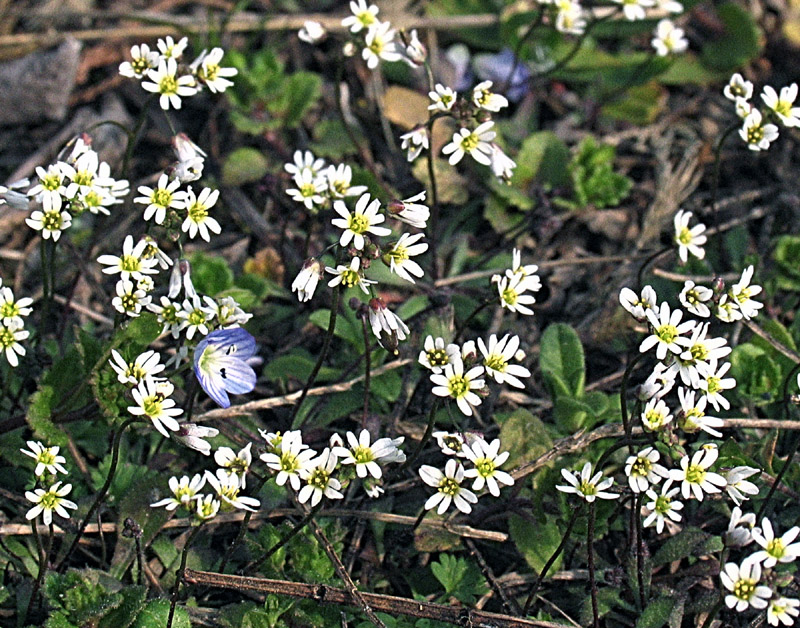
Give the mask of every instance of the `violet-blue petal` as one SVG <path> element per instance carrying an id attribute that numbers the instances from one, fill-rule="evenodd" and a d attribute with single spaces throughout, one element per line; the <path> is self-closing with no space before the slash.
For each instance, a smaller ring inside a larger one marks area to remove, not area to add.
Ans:
<path id="1" fill-rule="evenodd" d="M 227 391 L 234 394 L 245 394 L 251 392 L 255 387 L 257 377 L 253 369 L 245 362 L 237 358 L 231 356 L 220 359 L 214 369 L 219 375 L 223 382 L 222 384 Z"/>
<path id="2" fill-rule="evenodd" d="M 225 388 L 221 385 L 222 380 L 217 372 L 207 376 L 201 372 L 196 367 L 195 372 L 198 382 L 206 393 L 222 408 L 228 408 L 230 405 L 230 400 Z"/>

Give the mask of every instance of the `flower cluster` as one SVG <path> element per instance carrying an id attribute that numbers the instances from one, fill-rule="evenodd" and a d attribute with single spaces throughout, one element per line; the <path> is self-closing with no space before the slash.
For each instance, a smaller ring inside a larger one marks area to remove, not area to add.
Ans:
<path id="1" fill-rule="evenodd" d="M 246 488 L 246 476 L 252 461 L 251 444 L 236 453 L 230 447 L 221 447 L 215 452 L 214 459 L 218 466 L 215 472 L 207 470 L 202 474 L 196 474 L 192 477 L 184 476 L 179 479 L 175 477 L 170 478 L 169 485 L 172 495 L 150 505 L 153 507 L 165 507 L 169 512 L 181 508 L 193 513 L 197 525 L 214 518 L 219 512 L 229 512 L 235 510 L 243 510 L 254 512 L 259 508 L 260 502 L 255 498 L 243 495 L 242 491 Z M 201 492 L 207 484 L 214 490 L 206 494 Z"/>
<path id="2" fill-rule="evenodd" d="M 436 432 L 432 435 L 438 440 L 442 453 L 450 457 L 445 465 L 444 471 L 429 465 L 422 465 L 418 472 L 424 483 L 438 490 L 428 498 L 424 506 L 425 510 L 437 509 L 437 513 L 441 515 L 447 511 L 451 504 L 464 513 L 470 513 L 478 498 L 474 491 L 482 491 L 485 487 L 493 497 L 499 497 L 501 486 L 511 486 L 515 483 L 511 475 L 499 468 L 509 458 L 509 453 L 500 451 L 501 444 L 499 438 L 488 442 L 478 435 L 441 432 Z M 463 482 L 470 478 L 474 479 L 470 490 L 462 486 Z M 458 458 L 464 459 L 466 468 Z"/>
<path id="3" fill-rule="evenodd" d="M 733 509 L 728 530 L 725 536 L 726 544 L 732 548 L 743 548 L 755 542 L 759 549 L 737 562 L 727 562 L 720 573 L 721 582 L 726 591 L 725 598 L 726 606 L 741 613 L 749 609 L 766 610 L 768 624 L 777 626 L 781 624 L 788 626 L 794 625 L 800 613 L 800 600 L 785 596 L 780 590 L 793 582 L 792 573 L 784 569 L 795 562 L 800 555 L 800 543 L 795 542 L 800 532 L 800 527 L 795 526 L 780 535 L 776 533 L 773 523 L 767 518 L 763 519 L 760 527 L 756 525 L 756 516 L 751 513 L 745 515 L 738 507 Z"/>
<path id="4" fill-rule="evenodd" d="M 537 274 L 538 266 L 531 264 L 521 265 L 521 252 L 517 249 L 513 249 L 512 256 L 512 267 L 506 270 L 504 275 L 493 275 L 491 282 L 496 284 L 501 306 L 509 311 L 525 315 L 534 315 L 529 306 L 535 303 L 536 299 L 531 293 L 539 291 L 542 286 L 540 278 Z"/>
<path id="5" fill-rule="evenodd" d="M 753 83 L 746 80 L 737 72 L 731 78 L 723 91 L 725 97 L 734 102 L 736 114 L 743 120 L 739 135 L 750 150 L 756 151 L 767 150 L 779 135 L 779 125 L 785 128 L 800 127 L 800 107 L 794 107 L 798 94 L 798 87 L 796 83 L 781 88 L 779 93 L 772 86 L 764 85 L 760 98 L 765 107 L 763 111 L 751 102 L 754 91 Z"/>
<path id="6" fill-rule="evenodd" d="M 324 496 L 329 499 L 341 499 L 345 496 L 342 491 L 357 477 L 360 481 L 367 495 L 374 498 L 379 497 L 383 492 L 382 484 L 383 466 L 390 463 L 403 463 L 406 459 L 405 454 L 398 448 L 404 438 L 380 438 L 373 441 L 368 430 L 363 430 L 357 435 L 352 432 L 346 432 L 346 443 L 335 433 L 328 444 L 320 453 L 304 444 L 301 431 L 288 431 L 284 433 L 260 432 L 266 443 L 266 452 L 259 457 L 274 474 L 276 483 L 280 486 L 288 485 L 295 493 L 299 504 L 309 503 L 313 507 L 319 504 Z"/>
<path id="7" fill-rule="evenodd" d="M 2 278 L 0 278 L 0 352 L 12 367 L 18 366 L 19 362 L 18 356 L 26 355 L 26 348 L 19 342 L 28 339 L 30 332 L 24 329 L 25 319 L 33 310 L 29 307 L 33 302 L 32 298 L 26 297 L 16 299 L 11 288 L 3 285 Z"/>
<path id="8" fill-rule="evenodd" d="M 229 79 L 239 72 L 234 68 L 220 66 L 224 52 L 221 48 L 215 47 L 211 51 L 205 50 L 193 61 L 187 65 L 183 58 L 189 40 L 185 37 L 176 42 L 169 36 L 157 41 L 157 50 L 153 50 L 145 43 L 131 47 L 131 60 L 120 64 L 119 73 L 126 77 L 139 80 L 143 89 L 148 92 L 159 95 L 159 103 L 162 110 L 180 109 L 182 105 L 182 98 L 190 97 L 200 92 L 205 88 L 214 93 L 223 92 L 233 84 Z"/>
<path id="9" fill-rule="evenodd" d="M 67 469 L 63 466 L 66 460 L 63 456 L 59 455 L 59 446 L 48 447 L 38 441 L 26 441 L 30 450 L 20 449 L 21 453 L 33 459 L 36 464 L 34 471 L 35 483 L 33 490 L 25 492 L 25 498 L 34 505 L 26 514 L 26 519 L 33 520 L 41 514 L 44 524 L 50 526 L 53 521 L 53 513 L 63 518 L 69 518 L 70 514 L 67 509 L 76 509 L 77 505 L 65 497 L 71 492 L 72 484 L 56 481 L 58 474 L 68 474 Z"/>
<path id="10" fill-rule="evenodd" d="M 109 164 L 100 160 L 97 152 L 91 148 L 91 138 L 84 134 L 75 139 L 67 146 L 58 160 L 46 168 L 36 167 L 37 181 L 26 193 L 38 206 L 25 221 L 31 228 L 41 232 L 42 238 L 58 241 L 63 231 L 70 227 L 74 218 L 87 211 L 93 214 L 109 215 L 111 206 L 121 203 L 129 191 L 128 180 L 112 178 Z"/>

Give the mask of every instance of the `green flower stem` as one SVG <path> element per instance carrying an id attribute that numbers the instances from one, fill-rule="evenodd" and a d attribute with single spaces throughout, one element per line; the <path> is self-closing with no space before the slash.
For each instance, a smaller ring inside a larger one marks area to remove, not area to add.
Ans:
<path id="1" fill-rule="evenodd" d="M 641 291 L 643 284 L 643 279 L 644 273 L 648 266 L 656 260 L 660 256 L 673 250 L 673 246 L 669 246 L 661 249 L 652 254 L 645 259 L 639 269 L 637 275 L 637 289 Z"/>
<path id="2" fill-rule="evenodd" d="M 643 530 L 641 512 L 641 508 L 645 497 L 644 493 L 639 493 L 634 502 L 634 514 L 636 542 L 637 582 L 639 597 L 639 601 L 640 609 L 643 610 L 646 606 L 647 597 L 644 586 L 644 547 Z"/>
<path id="3" fill-rule="evenodd" d="M 565 547 L 570 537 L 575 524 L 579 515 L 583 509 L 583 503 L 579 508 L 575 508 L 559 545 L 547 561 L 541 571 L 529 594 L 523 607 L 523 614 L 528 615 L 533 602 L 544 579 L 552 566 Z"/>
<path id="4" fill-rule="evenodd" d="M 322 507 L 322 502 L 320 502 L 308 512 L 300 522 L 292 528 L 290 532 L 276 543 L 263 555 L 256 561 L 246 565 L 240 573 L 244 575 L 251 573 L 259 569 L 264 562 L 265 562 L 280 549 L 284 546 L 305 527 Z"/>
<path id="5" fill-rule="evenodd" d="M 294 425 L 294 421 L 307 395 L 309 390 L 314 383 L 318 374 L 327 355 L 334 333 L 342 289 L 342 283 L 334 288 L 331 307 L 328 327 L 318 359 L 302 391 L 301 395 L 295 405 L 291 415 L 290 424 Z M 302 427 L 306 419 L 304 418 L 299 427 Z"/>
<path id="6" fill-rule="evenodd" d="M 541 25 L 544 15 L 544 6 L 537 13 L 535 20 L 534 19 L 524 33 L 519 39 L 513 50 L 513 63 L 506 77 L 498 86 L 498 92 L 505 93 L 510 88 L 513 77 L 520 64 L 519 55 L 524 44 L 531 36 L 537 27 Z"/>
<path id="7" fill-rule="evenodd" d="M 154 100 L 157 94 L 151 94 L 147 99 L 140 113 L 133 130 L 127 132 L 128 134 L 126 150 L 122 165 L 123 178 L 130 179 L 130 175 L 129 168 L 134 149 L 148 115 L 149 106 Z"/>
<path id="8" fill-rule="evenodd" d="M 430 229 L 428 230 L 432 262 L 432 276 L 431 280 L 435 282 L 439 277 L 438 251 L 437 247 L 439 228 L 439 212 L 438 191 L 433 150 L 433 126 L 436 118 L 431 111 L 426 127 L 431 145 L 431 149 L 427 151 L 427 170 L 429 178 L 431 195 L 430 202 Z"/>
<path id="9" fill-rule="evenodd" d="M 535 76 L 542 77 L 550 75 L 564 68 L 577 54 L 580 50 L 595 26 L 612 18 L 618 12 L 618 8 L 613 11 L 610 11 L 607 15 L 601 18 L 595 19 L 588 23 L 584 31 L 576 41 L 571 50 L 560 60 L 552 67 Z"/>
<path id="10" fill-rule="evenodd" d="M 52 542 L 53 526 L 51 521 L 47 550 L 43 547 L 36 523 L 37 519 L 33 519 L 30 523 L 35 540 L 37 549 L 39 570 L 29 600 L 26 611 L 24 624 L 27 624 L 35 602 L 42 587 L 47 570 L 47 562 L 50 544 Z"/>
<path id="11" fill-rule="evenodd" d="M 587 540 L 588 566 L 592 608 L 593 622 L 593 628 L 599 628 L 599 612 L 597 594 L 597 587 L 595 570 L 594 553 L 595 512 L 595 502 L 593 501 L 588 504 L 589 510 L 587 532 Z"/>
<path id="12" fill-rule="evenodd" d="M 730 135 L 741 127 L 741 121 L 738 121 L 731 125 L 725 130 L 716 146 L 714 154 L 714 166 L 712 184 L 712 190 L 710 204 L 710 208 L 715 231 L 718 231 L 719 223 L 717 209 L 716 205 L 717 201 L 720 175 L 721 165 L 721 155 L 723 144 Z M 717 238 L 718 251 L 721 257 L 724 249 L 722 238 Z"/>
<path id="13" fill-rule="evenodd" d="M 783 466 L 773 482 L 767 495 L 758 512 L 757 519 L 761 520 L 766 513 L 776 492 L 800 447 L 800 436 L 795 436 L 794 443 L 789 452 Z M 782 390 L 783 420 L 789 420 L 789 409 L 791 401 L 788 392 L 789 386 L 794 379 L 797 372 L 800 371 L 800 362 L 791 369 L 784 381 Z"/>
<path id="14" fill-rule="evenodd" d="M 170 604 L 170 608 L 166 625 L 166 628 L 171 628 L 173 620 L 181 583 L 184 576 L 189 549 L 202 526 L 203 522 L 200 522 L 192 531 L 187 539 L 182 552 L 180 565 L 178 570 L 173 588 Z"/>
<path id="15" fill-rule="evenodd" d="M 454 338 L 454 342 L 458 342 L 466 329 L 467 325 L 481 312 L 494 302 L 495 304 L 495 299 L 486 299 L 473 310 L 456 329 L 456 333 Z"/>
<path id="16" fill-rule="evenodd" d="M 625 433 L 625 440 L 630 441 L 631 437 L 631 424 L 628 413 L 627 396 L 628 385 L 631 373 L 635 367 L 645 354 L 639 352 L 636 357 L 630 361 L 626 367 L 621 383 L 620 396 L 621 417 Z M 629 452 L 633 454 L 633 445 L 629 441 Z"/>
<path id="17" fill-rule="evenodd" d="M 398 470 L 398 472 L 409 468 L 418 459 L 431 437 L 435 426 L 436 413 L 439 406 L 439 399 L 435 398 L 432 403 L 429 413 L 426 429 L 420 442 L 412 455 L 408 457 L 406 461 Z"/>
<path id="18" fill-rule="evenodd" d="M 246 511 L 246 512 L 240 526 L 237 536 L 229 549 L 225 554 L 219 568 L 219 573 L 224 573 L 227 565 L 230 558 L 238 547 L 244 537 L 253 513 L 252 511 Z M 266 475 L 259 479 L 258 484 L 253 492 L 253 495 L 257 495 L 270 476 Z"/>
<path id="19" fill-rule="evenodd" d="M 60 563 L 57 568 L 57 571 L 61 571 L 66 565 L 69 558 L 81 539 L 89 522 L 93 517 L 107 493 L 110 487 L 116 472 L 119 460 L 119 454 L 121 438 L 126 428 L 140 420 L 136 417 L 131 417 L 126 420 L 120 425 L 115 434 L 112 447 L 112 457 L 107 477 L 103 485 L 97 494 L 85 517 L 83 519 L 77 533 Z"/>
<path id="20" fill-rule="evenodd" d="M 362 315 L 362 327 L 364 343 L 365 370 L 364 387 L 364 400 L 362 420 L 362 427 L 365 429 L 369 413 L 369 409 L 371 378 L 371 345 L 367 320 L 367 314 Z"/>

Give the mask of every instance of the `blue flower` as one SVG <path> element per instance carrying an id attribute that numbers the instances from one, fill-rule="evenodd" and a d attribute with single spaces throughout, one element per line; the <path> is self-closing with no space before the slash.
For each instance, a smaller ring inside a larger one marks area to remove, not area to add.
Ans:
<path id="1" fill-rule="evenodd" d="M 252 391 L 256 383 L 256 374 L 246 360 L 254 356 L 256 348 L 255 340 L 251 334 L 241 328 L 215 330 L 207 335 L 197 346 L 194 353 L 194 371 L 198 381 L 207 394 L 221 407 L 226 408 L 230 406 L 229 394 L 244 394 Z"/>

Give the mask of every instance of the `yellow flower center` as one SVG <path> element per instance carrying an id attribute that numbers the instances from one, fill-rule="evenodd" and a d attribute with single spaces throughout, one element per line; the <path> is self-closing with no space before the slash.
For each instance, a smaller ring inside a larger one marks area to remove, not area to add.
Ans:
<path id="1" fill-rule="evenodd" d="M 772 557 L 779 560 L 785 555 L 785 547 L 783 541 L 779 538 L 775 538 L 768 543 L 765 549 L 768 554 Z"/>
<path id="2" fill-rule="evenodd" d="M 655 334 L 660 341 L 666 344 L 672 344 L 678 336 L 678 332 L 677 327 L 671 324 L 660 325 L 655 331 Z"/>
<path id="3" fill-rule="evenodd" d="M 151 197 L 151 203 L 160 207 L 169 207 L 173 199 L 173 195 L 168 189 L 159 188 L 154 190 Z"/>
<path id="4" fill-rule="evenodd" d="M 367 232 L 370 226 L 369 218 L 363 214 L 355 213 L 348 218 L 348 229 L 356 234 L 362 235 Z"/>
<path id="5" fill-rule="evenodd" d="M 208 215 L 208 210 L 205 206 L 198 202 L 195 202 L 192 206 L 188 208 L 188 215 L 189 219 L 196 223 L 201 223 L 205 220 Z"/>
<path id="6" fill-rule="evenodd" d="M 637 457 L 636 461 L 632 464 L 631 469 L 631 475 L 644 477 L 648 476 L 652 469 L 652 464 L 650 460 L 645 457 Z"/>
<path id="7" fill-rule="evenodd" d="M 687 468 L 685 476 L 687 482 L 691 484 L 702 484 L 705 479 L 706 475 L 706 470 L 702 466 L 695 464 L 690 464 Z"/>
<path id="8" fill-rule="evenodd" d="M 460 490 L 460 485 L 453 478 L 443 477 L 440 481 L 438 487 L 438 491 L 450 497 L 454 497 L 459 494 Z"/>
<path id="9" fill-rule="evenodd" d="M 449 363 L 449 358 L 447 353 L 445 349 L 435 349 L 426 352 L 428 360 L 431 366 L 443 366 Z"/>
<path id="10" fill-rule="evenodd" d="M 61 213 L 57 210 L 49 210 L 51 211 L 44 212 L 41 221 L 42 222 L 43 230 L 52 231 L 57 231 L 61 229 L 63 224 Z"/>
<path id="11" fill-rule="evenodd" d="M 734 584 L 733 595 L 737 598 L 744 601 L 749 601 L 755 593 L 757 582 L 753 579 L 744 578 L 739 580 Z"/>
<path id="12" fill-rule="evenodd" d="M 484 360 L 484 364 L 487 369 L 497 371 L 502 373 L 505 372 L 507 366 L 507 362 L 503 356 L 499 354 L 491 354 Z"/>
<path id="13" fill-rule="evenodd" d="M 166 75 L 161 78 L 158 85 L 159 89 L 159 93 L 170 96 L 171 95 L 177 95 L 178 85 L 177 80 L 174 76 L 170 75 Z"/>
<path id="14" fill-rule="evenodd" d="M 469 381 L 462 375 L 453 375 L 448 382 L 448 389 L 450 396 L 456 399 L 459 399 L 466 395 L 470 388 L 469 385 Z"/>
<path id="15" fill-rule="evenodd" d="M 466 152 L 470 153 L 476 149 L 480 141 L 479 137 L 473 132 L 472 132 L 460 139 L 461 148 Z"/>
<path id="16" fill-rule="evenodd" d="M 489 459 L 484 457 L 485 458 L 477 458 L 474 462 L 475 467 L 481 477 L 488 478 L 494 474 L 495 470 L 495 465 L 493 461 Z"/>

